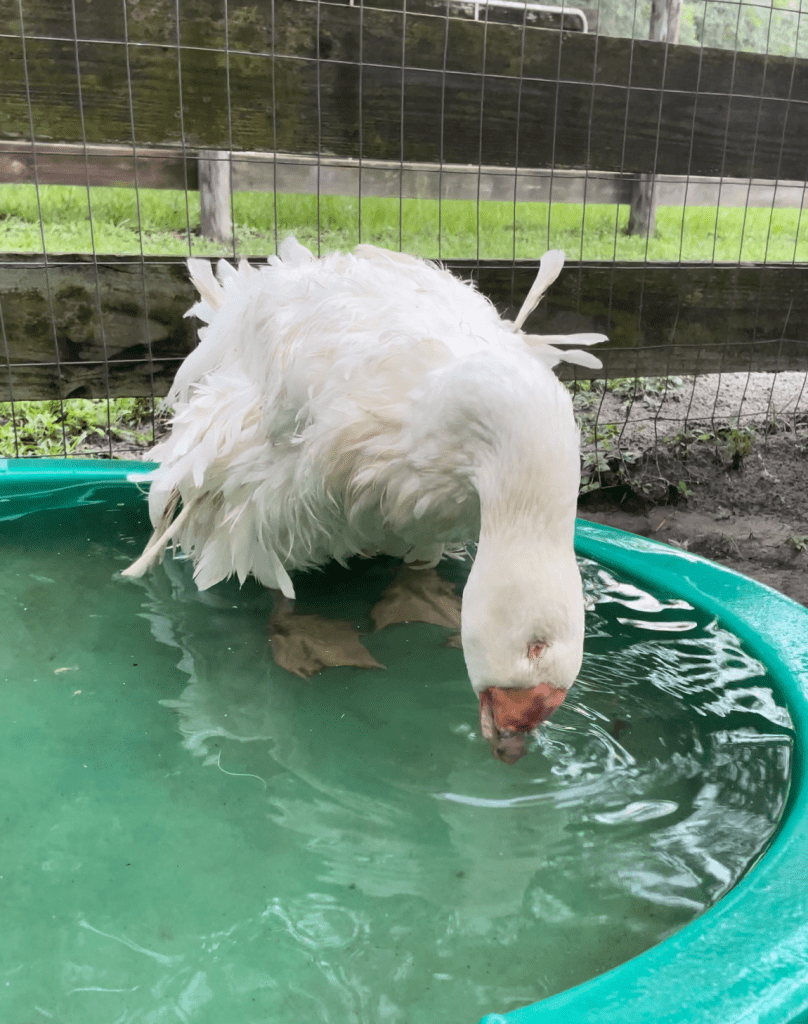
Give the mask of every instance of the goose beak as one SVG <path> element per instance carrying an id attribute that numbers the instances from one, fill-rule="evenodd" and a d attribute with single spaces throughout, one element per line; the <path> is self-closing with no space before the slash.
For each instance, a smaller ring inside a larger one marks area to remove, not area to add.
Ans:
<path id="1" fill-rule="evenodd" d="M 515 688 L 489 687 L 480 694 L 480 728 L 482 736 L 489 741 L 494 756 L 505 763 L 513 764 L 525 754 L 525 744 L 528 733 L 550 717 L 565 698 L 567 690 L 546 684 L 539 684 L 531 688 Z"/>

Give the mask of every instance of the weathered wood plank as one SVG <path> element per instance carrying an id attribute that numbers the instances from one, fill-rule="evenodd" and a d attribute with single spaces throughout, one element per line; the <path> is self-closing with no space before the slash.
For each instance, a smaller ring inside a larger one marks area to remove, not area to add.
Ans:
<path id="1" fill-rule="evenodd" d="M 255 191 L 348 196 L 382 196 L 403 198 L 499 201 L 610 204 L 629 204 L 633 179 L 631 175 L 612 172 L 438 164 L 266 153 L 240 152 L 229 157 L 233 191 Z M 0 140 L 0 183 L 27 183 L 108 186 L 112 185 L 194 190 L 198 189 L 198 158 L 194 152 L 114 145 L 27 142 Z M 668 175 L 655 178 L 659 205 L 790 208 L 808 205 L 808 185 L 801 181 L 774 181 Z"/>
<path id="2" fill-rule="evenodd" d="M 609 343 L 598 347 L 606 377 L 649 376 L 746 371 L 808 370 L 808 298 L 803 267 L 788 265 L 640 264 L 616 263 L 568 264 L 542 304 L 530 318 L 526 329 L 539 334 L 598 330 L 609 335 Z M 536 272 L 531 264 L 481 264 L 478 271 L 466 263 L 467 271 L 506 315 L 514 315 Z"/>
<path id="3" fill-rule="evenodd" d="M 646 376 L 745 370 L 808 370 L 808 292 L 803 268 L 791 266 L 741 266 L 642 264 L 569 264 L 527 326 L 534 332 L 605 331 L 611 338 L 601 351 L 607 376 Z M 180 362 L 195 345 L 195 326 L 182 316 L 194 299 L 182 259 L 105 257 L 96 263 L 86 256 L 53 257 L 46 268 L 40 256 L 5 257 L 0 266 L 0 306 L 8 359 L 0 352 L 0 400 L 69 397 L 164 395 Z M 536 264 L 453 262 L 447 265 L 465 279 L 472 278 L 505 314 L 515 314 L 535 275 Z"/>
<path id="4" fill-rule="evenodd" d="M 182 316 L 193 294 L 182 259 L 154 259 L 143 262 L 129 257 L 107 257 L 97 267 L 90 256 L 52 257 L 47 267 L 40 256 L 20 256 L 1 265 L 0 304 L 7 361 L 0 350 L 0 400 L 63 397 L 141 396 L 165 393 L 181 360 L 195 346 L 195 327 Z"/>
<path id="5" fill-rule="evenodd" d="M 134 46 L 125 47 L 121 14 L 103 16 L 103 32 L 94 28 L 85 7 L 102 10 L 100 0 L 82 6 L 79 44 L 74 43 L 71 10 L 58 0 L 26 5 L 24 54 L 16 4 L 0 11 L 0 92 L 4 97 L 3 138 L 30 138 L 26 75 L 36 138 L 72 141 L 80 140 L 79 84 L 87 141 L 140 143 L 231 150 L 269 150 L 377 159 L 535 166 L 803 180 L 806 172 L 805 140 L 808 136 L 808 61 L 528 28 L 522 48 L 520 27 L 446 19 L 432 15 L 292 0 L 258 0 L 229 5 L 228 52 L 224 52 L 224 4 L 219 0 L 183 0 L 178 31 L 173 0 L 129 0 L 127 30 Z"/>
<path id="6" fill-rule="evenodd" d="M 257 152 L 238 152 L 228 156 L 233 192 L 250 191 L 348 196 L 499 201 L 605 204 L 629 204 L 634 176 L 614 172 L 438 164 Z M 73 184 L 83 186 L 137 186 L 143 188 L 198 189 L 198 160 L 196 152 L 114 145 L 27 142 L 0 140 L 0 183 Z M 795 181 L 664 175 L 655 177 L 658 205 L 786 208 L 808 206 L 808 183 Z"/>
<path id="7" fill-rule="evenodd" d="M 0 183 L 29 183 L 92 186 L 118 186 L 165 189 L 194 190 L 198 188 L 198 162 L 195 155 L 187 158 L 175 149 L 141 147 L 136 149 L 131 146 L 65 143 L 32 143 L 15 140 L 0 142 Z"/>

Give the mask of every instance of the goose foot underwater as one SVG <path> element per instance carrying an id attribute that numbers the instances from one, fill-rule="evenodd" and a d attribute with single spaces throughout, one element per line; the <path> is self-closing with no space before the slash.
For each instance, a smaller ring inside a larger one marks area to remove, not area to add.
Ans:
<path id="1" fill-rule="evenodd" d="M 278 592 L 274 592 L 275 606 L 268 622 L 268 628 L 273 658 L 280 667 L 302 678 L 307 678 L 327 668 L 344 666 L 364 668 L 385 668 L 370 653 L 360 641 L 360 635 L 355 625 L 347 621 L 326 619 L 316 615 L 299 615 L 294 613 L 294 602 Z"/>
<path id="2" fill-rule="evenodd" d="M 398 572 L 395 579 L 383 592 L 381 599 L 370 612 L 376 631 L 397 623 L 420 622 L 442 626 L 456 630 L 460 630 L 461 601 L 453 584 L 441 577 L 434 568 L 414 568 L 405 564 Z"/>
<path id="3" fill-rule="evenodd" d="M 308 678 L 326 668 L 335 667 L 384 668 L 361 643 L 361 635 L 354 624 L 347 621 L 327 619 L 317 615 L 295 615 L 294 601 L 274 590 L 274 608 L 267 625 L 275 664 L 302 678 Z M 371 612 L 375 632 L 399 623 L 422 622 L 459 630 L 461 602 L 454 586 L 431 568 L 419 569 L 403 566 Z M 446 646 L 459 646 L 459 634 L 448 640 Z"/>

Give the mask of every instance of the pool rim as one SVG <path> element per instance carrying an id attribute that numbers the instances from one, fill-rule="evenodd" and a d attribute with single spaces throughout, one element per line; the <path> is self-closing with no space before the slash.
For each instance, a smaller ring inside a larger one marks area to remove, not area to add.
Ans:
<path id="1" fill-rule="evenodd" d="M 689 552 L 602 525 L 578 520 L 576 527 L 577 553 L 716 616 L 770 671 L 789 710 L 797 733 L 787 806 L 769 847 L 743 879 L 715 906 L 659 944 L 602 975 L 539 1002 L 503 1014 L 489 1013 L 480 1024 L 640 1024 L 793 1024 L 808 1019 L 808 865 L 808 790 L 802 738 L 808 729 L 808 609 L 760 583 Z M 109 502 L 129 504 L 144 499 L 136 481 L 154 466 L 141 462 L 80 459 L 0 459 L 0 520 L 23 516 L 35 511 Z"/>

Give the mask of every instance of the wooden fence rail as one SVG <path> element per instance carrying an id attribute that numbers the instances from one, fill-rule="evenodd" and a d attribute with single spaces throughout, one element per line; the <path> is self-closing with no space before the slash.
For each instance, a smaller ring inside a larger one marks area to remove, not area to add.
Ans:
<path id="1" fill-rule="evenodd" d="M 226 165 L 229 190 L 364 197 L 370 196 L 425 199 L 608 204 L 629 204 L 636 175 L 626 172 L 504 167 L 373 160 L 281 153 L 220 151 L 212 158 Z M 200 153 L 181 149 L 97 144 L 49 143 L 0 140 L 0 183 L 27 183 L 199 190 Z M 683 175 L 656 176 L 657 205 L 781 208 L 800 208 L 808 205 L 808 186 L 806 182 Z"/>
<path id="2" fill-rule="evenodd" d="M 528 322 L 533 332 L 605 331 L 611 339 L 601 352 L 608 377 L 745 370 L 791 370 L 808 368 L 808 295 L 803 268 L 791 266 L 743 266 L 603 263 L 569 264 L 548 297 Z M 179 363 L 195 345 L 194 324 L 183 316 L 195 297 L 181 258 L 63 257 L 19 256 L 0 263 L 0 303 L 6 352 L 0 358 L 7 363 L 7 382 L 0 381 L 0 401 L 13 399 L 164 395 Z M 465 278 L 474 280 L 505 314 L 515 314 L 535 275 L 536 264 L 448 262 L 447 266 Z"/>

